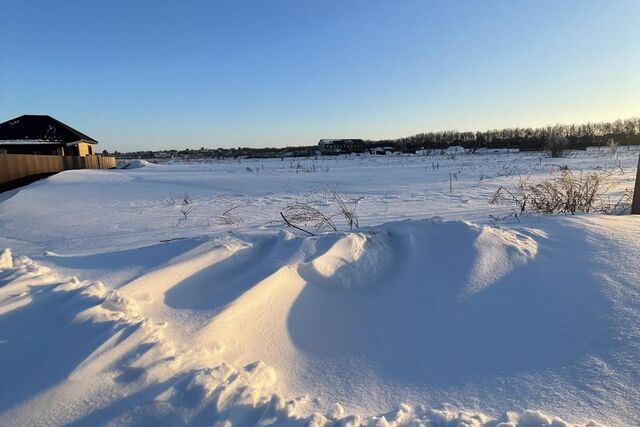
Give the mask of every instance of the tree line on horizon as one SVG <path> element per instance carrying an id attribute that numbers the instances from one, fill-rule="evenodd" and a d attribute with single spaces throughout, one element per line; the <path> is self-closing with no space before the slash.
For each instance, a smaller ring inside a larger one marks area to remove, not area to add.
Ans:
<path id="1" fill-rule="evenodd" d="M 399 150 L 408 152 L 420 149 L 445 149 L 450 146 L 457 145 L 462 146 L 467 149 L 490 148 L 518 148 L 523 151 L 537 151 L 544 150 L 551 142 L 562 145 L 567 149 L 585 149 L 589 146 L 598 146 L 613 143 L 620 145 L 631 145 L 640 144 L 640 118 L 629 118 L 629 119 L 606 122 L 575 124 L 559 124 L 537 128 L 523 127 L 506 128 L 472 132 L 463 132 L 452 130 L 420 133 L 415 135 L 396 139 L 379 140 L 375 141 L 371 140 L 366 141 L 367 145 L 395 145 Z"/>
<path id="2" fill-rule="evenodd" d="M 604 146 L 612 143 L 618 145 L 640 145 L 640 117 L 606 122 L 575 124 L 559 124 L 537 128 L 525 127 L 506 128 L 472 132 L 451 130 L 427 132 L 395 139 L 364 140 L 364 148 L 390 146 L 399 151 L 406 152 L 414 152 L 420 149 L 445 149 L 450 146 L 460 146 L 472 150 L 482 148 L 517 148 L 523 151 L 542 151 L 552 149 L 585 149 L 589 146 Z M 268 147 L 261 148 L 247 147 L 207 149 L 203 147 L 199 149 L 159 150 L 174 155 L 222 158 L 251 157 L 277 157 L 288 155 L 295 157 L 314 156 L 317 151 L 317 144 L 308 146 Z M 110 153 L 122 157 L 152 157 L 154 151 L 147 150 L 125 153 Z M 104 149 L 103 154 L 110 154 Z"/>

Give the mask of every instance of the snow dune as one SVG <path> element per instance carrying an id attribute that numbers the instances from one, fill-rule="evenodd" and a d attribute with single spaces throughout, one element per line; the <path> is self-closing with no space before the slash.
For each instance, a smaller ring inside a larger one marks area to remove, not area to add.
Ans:
<path id="1" fill-rule="evenodd" d="M 284 231 L 197 238 L 87 256 L 53 255 L 44 258 L 52 269 L 6 250 L 0 257 L 0 425 L 64 424 L 77 425 L 210 425 L 225 422 L 231 425 L 410 425 L 497 425 L 546 426 L 567 424 L 558 417 L 584 426 L 592 419 L 610 425 L 631 425 L 638 421 L 640 356 L 637 258 L 640 223 L 636 218 L 575 217 L 541 219 L 535 227 L 498 228 L 461 221 L 405 220 L 361 229 L 357 232 L 304 237 Z M 116 288 L 68 277 L 65 273 L 87 263 L 92 275 L 105 265 L 121 266 Z M 147 254 L 147 269 L 131 266 L 137 254 Z"/>

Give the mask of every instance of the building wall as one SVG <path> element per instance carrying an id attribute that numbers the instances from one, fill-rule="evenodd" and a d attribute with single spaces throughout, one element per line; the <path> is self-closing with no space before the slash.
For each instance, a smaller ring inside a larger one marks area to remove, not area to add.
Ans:
<path id="1" fill-rule="evenodd" d="M 364 152 L 365 147 L 363 141 L 360 139 L 321 139 L 318 144 L 318 149 L 322 155 L 340 154 L 357 153 Z"/>
<path id="2" fill-rule="evenodd" d="M 324 154 L 359 153 L 364 152 L 364 145 L 362 142 L 354 141 L 335 141 L 337 142 L 327 143 L 320 142 L 318 147 L 320 152 Z"/>
<path id="3" fill-rule="evenodd" d="M 62 144 L 0 144 L 0 149 L 5 150 L 9 154 L 26 154 L 43 155 L 78 156 L 82 157 L 95 154 L 95 144 L 80 142 L 79 144 L 66 147 Z"/>
<path id="4" fill-rule="evenodd" d="M 82 157 L 93 154 L 95 154 L 94 148 L 94 144 L 93 144 L 81 142 L 77 144 L 78 150 L 78 155 Z"/>

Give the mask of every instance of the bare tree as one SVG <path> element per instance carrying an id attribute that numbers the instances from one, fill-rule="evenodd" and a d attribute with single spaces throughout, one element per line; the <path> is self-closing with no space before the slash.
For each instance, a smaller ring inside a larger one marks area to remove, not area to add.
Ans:
<path id="1" fill-rule="evenodd" d="M 545 150 L 551 157 L 556 158 L 565 157 L 566 153 L 567 143 L 566 139 L 562 136 L 553 136 L 547 140 L 545 146 Z"/>

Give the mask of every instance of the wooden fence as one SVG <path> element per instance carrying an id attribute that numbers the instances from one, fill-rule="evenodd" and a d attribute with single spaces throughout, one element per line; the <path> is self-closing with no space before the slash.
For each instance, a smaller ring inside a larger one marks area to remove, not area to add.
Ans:
<path id="1" fill-rule="evenodd" d="M 84 157 L 70 156 L 40 155 L 20 154 L 0 154 L 0 184 L 4 184 L 10 182 L 34 176 L 53 174 L 64 170 L 75 169 L 110 169 L 116 167 L 116 161 L 114 157 L 107 157 L 99 155 L 89 155 Z"/>

